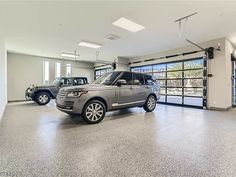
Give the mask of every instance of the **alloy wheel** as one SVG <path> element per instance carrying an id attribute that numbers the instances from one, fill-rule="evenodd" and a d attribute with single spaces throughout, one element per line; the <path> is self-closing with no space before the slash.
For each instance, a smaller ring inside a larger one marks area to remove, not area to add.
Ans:
<path id="1" fill-rule="evenodd" d="M 104 111 L 103 107 L 99 104 L 97 103 L 92 103 L 87 107 L 86 112 L 86 117 L 91 121 L 97 121 L 101 119 L 103 117 Z"/>
<path id="2" fill-rule="evenodd" d="M 47 95 L 40 95 L 39 98 L 40 103 L 46 103 L 48 100 L 49 99 Z"/>
<path id="3" fill-rule="evenodd" d="M 156 104 L 156 99 L 152 96 L 150 97 L 149 98 L 147 104 L 149 110 L 153 110 L 155 108 Z"/>

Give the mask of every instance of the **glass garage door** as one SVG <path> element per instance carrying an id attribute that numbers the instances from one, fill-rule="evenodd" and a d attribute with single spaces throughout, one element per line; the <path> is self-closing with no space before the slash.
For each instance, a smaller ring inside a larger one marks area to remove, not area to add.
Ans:
<path id="1" fill-rule="evenodd" d="M 236 106 L 236 61 L 233 61 L 233 75 L 232 79 L 233 93 L 233 106 Z"/>
<path id="2" fill-rule="evenodd" d="M 147 66 L 135 67 L 131 69 L 133 71 L 146 73 L 151 74 L 159 81 L 161 88 L 161 97 L 159 102 L 179 105 L 199 107 L 203 108 L 206 104 L 206 81 L 204 76 L 206 73 L 205 71 L 206 67 L 204 67 L 205 63 L 204 58 L 200 58 L 194 59 L 189 60 L 181 61 L 166 63 L 151 65 Z"/>

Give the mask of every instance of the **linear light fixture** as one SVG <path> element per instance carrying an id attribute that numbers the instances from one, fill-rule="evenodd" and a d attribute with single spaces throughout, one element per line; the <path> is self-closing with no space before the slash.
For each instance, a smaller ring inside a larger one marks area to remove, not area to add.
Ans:
<path id="1" fill-rule="evenodd" d="M 79 56 L 80 55 L 76 55 L 71 53 L 62 53 L 61 56 L 64 57 L 74 58 L 78 58 Z"/>
<path id="2" fill-rule="evenodd" d="M 145 29 L 145 27 L 134 22 L 123 17 L 120 18 L 111 24 L 113 24 L 113 25 L 127 30 L 135 33 L 136 32 L 140 31 L 144 29 Z"/>
<path id="3" fill-rule="evenodd" d="M 80 46 L 92 48 L 96 49 L 102 47 L 101 45 L 93 43 L 82 41 L 78 44 Z"/>

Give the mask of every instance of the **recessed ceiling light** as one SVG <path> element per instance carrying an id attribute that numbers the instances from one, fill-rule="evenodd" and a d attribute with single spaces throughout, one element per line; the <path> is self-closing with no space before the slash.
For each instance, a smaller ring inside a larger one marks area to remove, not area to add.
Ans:
<path id="1" fill-rule="evenodd" d="M 112 24 L 119 27 L 127 30 L 133 32 L 137 32 L 141 30 L 145 29 L 145 27 L 134 22 L 123 17 L 120 18 L 114 22 Z"/>
<path id="2" fill-rule="evenodd" d="M 77 45 L 85 47 L 94 48 L 96 49 L 102 47 L 101 45 L 96 44 L 88 42 L 81 41 L 83 42 L 81 42 Z"/>
<path id="3" fill-rule="evenodd" d="M 80 56 L 78 55 L 77 55 L 70 53 L 62 53 L 61 56 L 63 57 L 76 58 Z"/>

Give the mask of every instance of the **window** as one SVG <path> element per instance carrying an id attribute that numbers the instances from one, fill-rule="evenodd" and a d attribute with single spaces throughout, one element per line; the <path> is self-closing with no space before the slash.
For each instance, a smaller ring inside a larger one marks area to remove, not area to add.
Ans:
<path id="1" fill-rule="evenodd" d="M 71 72 L 72 68 L 71 70 L 71 64 L 67 64 L 66 67 L 66 76 L 71 76 Z"/>
<path id="2" fill-rule="evenodd" d="M 113 83 L 117 78 L 120 74 L 120 72 L 111 72 L 113 73 L 108 73 L 103 75 L 103 76 L 100 77 L 91 84 L 96 84 L 109 85 L 113 84 Z"/>
<path id="3" fill-rule="evenodd" d="M 125 86 L 126 85 L 132 85 L 133 84 L 132 81 L 132 73 L 126 72 L 125 71 L 119 79 L 120 80 L 125 80 L 126 82 Z"/>
<path id="4" fill-rule="evenodd" d="M 141 74 L 133 74 L 134 78 L 134 85 L 144 85 L 145 84 L 144 80 L 144 76 Z"/>
<path id="5" fill-rule="evenodd" d="M 153 65 L 153 71 L 156 72 L 161 72 L 166 71 L 166 64 L 156 64 L 158 65 Z"/>
<path id="6" fill-rule="evenodd" d="M 82 78 L 74 78 L 73 83 L 73 85 L 82 85 L 87 84 L 86 80 Z"/>
<path id="7" fill-rule="evenodd" d="M 45 84 L 49 84 L 49 62 L 48 61 L 44 61 L 44 68 L 43 66 L 44 72 L 44 79 L 43 83 Z"/>
<path id="8" fill-rule="evenodd" d="M 141 72 L 146 73 L 151 73 L 152 71 L 152 66 L 145 66 L 141 68 Z"/>
<path id="9" fill-rule="evenodd" d="M 178 70 L 182 70 L 182 62 L 178 62 L 174 63 L 168 63 L 167 66 L 167 70 L 170 71 Z"/>
<path id="10" fill-rule="evenodd" d="M 155 85 L 155 81 L 153 80 L 152 76 L 148 76 L 148 75 L 144 77 L 145 83 L 147 85 Z"/>
<path id="11" fill-rule="evenodd" d="M 62 85 L 63 86 L 68 86 L 72 84 L 72 82 L 71 78 L 63 78 L 61 79 Z"/>
<path id="12" fill-rule="evenodd" d="M 61 63 L 55 63 L 55 77 L 57 78 L 61 76 Z"/>

